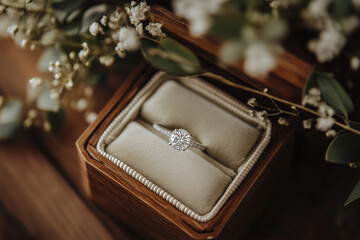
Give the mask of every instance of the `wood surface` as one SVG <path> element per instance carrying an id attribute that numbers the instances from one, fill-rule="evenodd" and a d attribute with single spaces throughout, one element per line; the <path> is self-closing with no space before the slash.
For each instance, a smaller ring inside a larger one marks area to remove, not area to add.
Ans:
<path id="1" fill-rule="evenodd" d="M 87 232 L 92 232 L 101 239 L 121 239 L 145 239 L 138 237 L 140 230 L 131 233 L 122 223 L 115 221 L 85 198 L 80 190 L 82 186 L 80 168 L 75 168 L 78 160 L 74 143 L 86 126 L 81 114 L 72 111 L 67 122 L 67 130 L 57 137 L 33 131 L 16 140 L 0 144 L 0 239 L 46 239 L 51 229 L 51 239 L 81 239 L 88 239 L 88 233 L 82 231 L 80 226 L 93 226 L 85 228 Z M 262 240 L 267 239 L 323 239 L 334 240 L 341 239 L 352 240 L 360 239 L 360 229 L 358 225 L 360 218 L 359 209 L 356 204 L 345 209 L 341 206 L 357 179 L 348 177 L 354 172 L 345 166 L 330 164 L 323 161 L 323 153 L 328 142 L 321 133 L 312 132 L 302 130 L 296 137 L 295 154 L 287 171 L 279 170 L 281 175 L 271 187 L 269 196 L 263 199 L 266 205 L 255 218 L 250 227 L 240 238 L 232 235 L 232 239 Z M 40 52 L 31 52 L 15 46 L 12 40 L 0 40 L 0 93 L 25 98 L 25 83 L 29 78 L 40 75 L 36 68 L 37 59 Z M 101 88 L 95 96 L 99 102 L 97 109 L 101 109 L 103 103 L 107 102 L 119 85 L 122 77 L 116 75 L 109 88 Z M 47 182 L 51 182 L 51 187 L 47 187 Z"/>

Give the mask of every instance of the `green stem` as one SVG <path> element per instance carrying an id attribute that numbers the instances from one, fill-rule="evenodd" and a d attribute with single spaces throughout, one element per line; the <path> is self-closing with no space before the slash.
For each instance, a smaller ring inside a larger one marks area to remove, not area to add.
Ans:
<path id="1" fill-rule="evenodd" d="M 207 77 L 212 78 L 228 85 L 245 91 L 264 96 L 269 97 L 276 101 L 290 106 L 294 106 L 299 109 L 303 110 L 319 117 L 323 117 L 319 113 L 313 110 L 299 104 L 294 103 L 269 94 L 268 93 L 264 93 L 261 91 L 248 87 L 235 83 L 220 76 L 210 72 L 205 72 L 207 73 L 200 74 L 198 75 Z M 334 124 L 344 129 L 354 133 L 360 135 L 360 131 L 352 128 L 351 127 L 341 123 L 335 120 Z"/>

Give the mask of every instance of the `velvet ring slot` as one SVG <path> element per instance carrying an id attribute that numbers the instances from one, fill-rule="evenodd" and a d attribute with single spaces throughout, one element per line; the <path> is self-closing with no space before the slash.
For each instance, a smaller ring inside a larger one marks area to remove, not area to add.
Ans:
<path id="1" fill-rule="evenodd" d="M 200 222 L 205 222 L 213 219 L 232 194 L 241 183 L 258 159 L 269 142 L 271 134 L 271 123 L 267 120 L 261 121 L 250 115 L 248 107 L 219 89 L 200 79 L 191 77 L 174 77 L 160 71 L 148 82 L 110 124 L 102 134 L 97 144 L 97 151 L 131 176 L 174 206 L 183 213 Z M 192 148 L 185 151 L 177 151 L 167 144 L 168 138 L 151 127 L 154 122 L 162 123 L 170 129 L 181 128 L 186 129 L 196 137 L 206 148 L 204 152 Z"/>

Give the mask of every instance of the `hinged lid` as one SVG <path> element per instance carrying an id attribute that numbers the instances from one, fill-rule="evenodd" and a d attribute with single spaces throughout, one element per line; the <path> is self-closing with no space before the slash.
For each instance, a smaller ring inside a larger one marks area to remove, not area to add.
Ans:
<path id="1" fill-rule="evenodd" d="M 312 70 L 312 66 L 297 57 L 288 51 L 285 51 L 281 58 L 279 59 L 277 67 L 268 74 L 268 76 L 263 78 L 252 78 L 244 74 L 243 63 L 240 61 L 230 66 L 221 65 L 218 56 L 220 45 L 216 40 L 206 37 L 195 38 L 190 35 L 188 30 L 188 26 L 186 22 L 167 9 L 161 6 L 155 5 L 151 8 L 156 22 L 160 22 L 163 26 L 163 30 L 169 36 L 192 50 L 200 58 L 204 68 L 210 71 L 223 76 L 234 81 L 238 81 L 240 80 L 251 86 L 261 90 L 267 88 L 274 94 L 289 100 L 299 101 L 303 87 Z M 220 66 L 216 71 L 211 67 L 215 65 Z"/>

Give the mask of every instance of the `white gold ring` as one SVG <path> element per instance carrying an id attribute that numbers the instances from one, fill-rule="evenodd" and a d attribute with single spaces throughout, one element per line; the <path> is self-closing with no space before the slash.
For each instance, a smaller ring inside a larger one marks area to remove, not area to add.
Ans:
<path id="1" fill-rule="evenodd" d="M 153 128 L 157 130 L 159 132 L 169 137 L 169 143 L 173 148 L 177 150 L 184 151 L 191 147 L 202 150 L 203 152 L 206 148 L 206 147 L 199 143 L 193 140 L 192 136 L 191 135 L 187 130 L 183 129 L 176 129 L 172 131 L 163 127 L 157 123 L 153 123 Z"/>

